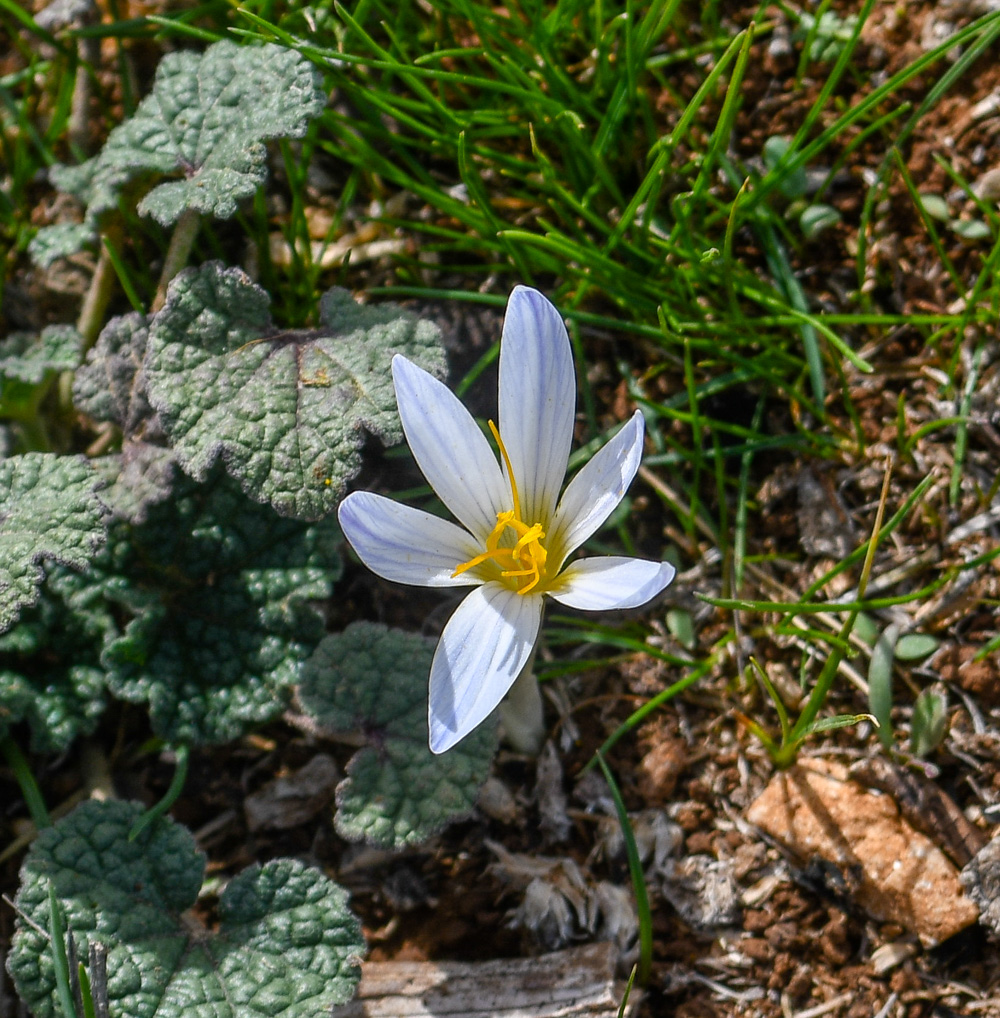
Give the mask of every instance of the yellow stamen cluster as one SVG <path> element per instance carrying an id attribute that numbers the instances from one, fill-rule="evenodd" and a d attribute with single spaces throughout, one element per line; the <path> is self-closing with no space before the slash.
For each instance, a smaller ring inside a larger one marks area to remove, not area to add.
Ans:
<path id="1" fill-rule="evenodd" d="M 489 426 L 497 442 L 506 467 L 514 506 L 514 510 L 498 512 L 496 525 L 487 538 L 485 544 L 485 551 L 456 567 L 453 578 L 488 561 L 496 562 L 500 567 L 500 578 L 513 581 L 510 585 L 520 594 L 524 595 L 535 589 L 544 579 L 547 552 L 541 542 L 546 536 L 540 523 L 529 525 L 522 520 L 518 492 L 510 460 L 494 422 L 489 420 Z M 508 529 L 514 532 L 514 544 L 508 536 L 504 545 L 500 544 Z"/>
<path id="2" fill-rule="evenodd" d="M 453 576 L 457 576 L 487 561 L 494 561 L 501 566 L 500 576 L 505 579 L 513 579 L 518 593 L 523 595 L 531 591 L 541 582 L 544 572 L 547 553 L 541 542 L 545 535 L 540 524 L 528 525 L 516 518 L 514 511 L 498 512 L 496 526 L 487 538 L 485 551 L 457 567 Z M 517 538 L 513 546 L 500 547 L 499 542 L 507 529 L 513 530 Z"/>

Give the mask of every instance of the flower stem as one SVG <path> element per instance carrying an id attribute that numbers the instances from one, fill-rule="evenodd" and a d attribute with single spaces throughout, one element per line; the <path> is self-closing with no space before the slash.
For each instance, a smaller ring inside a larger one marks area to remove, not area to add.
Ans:
<path id="1" fill-rule="evenodd" d="M 544 723 L 542 700 L 538 683 L 533 671 L 535 652 L 534 648 L 527 661 L 500 705 L 500 715 L 504 728 L 507 741 L 519 752 L 532 756 L 537 756 L 544 742 L 546 731 Z"/>

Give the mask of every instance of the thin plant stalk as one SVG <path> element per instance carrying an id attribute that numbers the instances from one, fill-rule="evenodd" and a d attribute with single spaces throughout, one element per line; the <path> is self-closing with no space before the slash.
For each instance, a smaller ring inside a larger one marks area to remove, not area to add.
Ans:
<path id="1" fill-rule="evenodd" d="M 160 800 L 138 818 L 129 832 L 129 842 L 134 841 L 140 834 L 168 811 L 179 797 L 183 790 L 187 778 L 190 755 L 189 745 L 183 744 L 176 748 L 176 767 L 174 775 L 168 790 Z"/>
<path id="2" fill-rule="evenodd" d="M 17 743 L 9 736 L 0 740 L 0 749 L 21 789 L 22 794 L 36 828 L 40 829 L 51 826 L 51 819 L 35 777 L 26 758 Z"/>
<path id="3" fill-rule="evenodd" d="M 151 313 L 161 310 L 165 302 L 167 289 L 171 281 L 186 265 L 201 223 L 200 213 L 192 209 L 186 209 L 181 215 L 175 226 L 164 262 L 158 286 L 151 305 Z"/>
<path id="4" fill-rule="evenodd" d="M 77 329 L 83 340 L 83 348 L 84 352 L 90 349 L 96 341 L 103 325 L 105 314 L 112 295 L 115 281 L 117 277 L 112 260 L 105 244 L 102 241 L 97 264 L 85 297 L 77 322 Z M 108 233 L 113 242 L 117 243 L 120 238 L 120 227 L 110 227 Z"/>
<path id="5" fill-rule="evenodd" d="M 639 923 L 639 940 L 638 981 L 641 986 L 647 985 L 651 973 L 653 944 L 651 911 L 639 851 L 625 805 L 617 784 L 600 750 L 595 755 L 611 793 L 622 832 L 631 879 L 635 896 Z"/>
<path id="6" fill-rule="evenodd" d="M 775 764 L 782 769 L 795 763 L 799 746 L 814 726 L 818 713 L 825 703 L 837 674 L 837 670 L 844 653 L 839 646 L 833 648 L 798 719 L 773 755 Z M 887 501 L 891 476 L 891 461 L 887 466 L 870 541 L 858 585 L 858 599 L 863 600 L 871 572 Z M 850 612 L 840 631 L 840 638 L 845 644 L 856 622 L 859 612 L 856 608 Z"/>

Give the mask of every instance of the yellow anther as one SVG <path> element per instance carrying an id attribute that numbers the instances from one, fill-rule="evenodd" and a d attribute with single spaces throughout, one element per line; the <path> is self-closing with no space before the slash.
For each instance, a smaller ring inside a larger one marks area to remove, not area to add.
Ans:
<path id="1" fill-rule="evenodd" d="M 544 579 L 547 553 L 541 542 L 546 536 L 541 523 L 527 524 L 522 520 L 519 497 L 511 461 L 495 424 L 489 420 L 489 427 L 497 443 L 507 472 L 514 509 L 497 512 L 497 522 L 485 541 L 485 550 L 466 562 L 459 564 L 452 575 L 453 578 L 488 562 L 499 568 L 499 579 L 513 581 L 507 585 L 522 595 L 534 590 Z M 509 529 L 514 533 L 513 541 L 506 533 Z M 496 572 L 490 572 L 487 577 L 496 577 Z M 507 544 L 500 545 L 506 536 Z"/>
<path id="2" fill-rule="evenodd" d="M 471 569 L 494 556 L 495 552 L 488 550 L 476 556 L 472 559 L 458 566 L 452 575 L 452 579 Z"/>
<path id="3" fill-rule="evenodd" d="M 543 577 L 547 553 L 541 542 L 545 534 L 540 524 L 528 525 L 516 517 L 514 511 L 503 511 L 497 514 L 497 524 L 486 539 L 484 551 L 456 567 L 453 578 L 486 562 L 495 562 L 500 569 L 499 578 L 513 580 L 517 583 L 514 588 L 522 595 L 531 591 L 540 583 Z M 500 542 L 507 529 L 513 530 L 517 538 L 513 545 L 500 546 Z M 521 585 L 522 577 L 529 577 L 531 582 Z"/>
<path id="4" fill-rule="evenodd" d="M 523 547 L 533 541 L 540 540 L 545 536 L 540 524 L 536 524 L 531 527 L 520 537 L 515 546 L 514 551 L 515 555 L 519 554 Z"/>

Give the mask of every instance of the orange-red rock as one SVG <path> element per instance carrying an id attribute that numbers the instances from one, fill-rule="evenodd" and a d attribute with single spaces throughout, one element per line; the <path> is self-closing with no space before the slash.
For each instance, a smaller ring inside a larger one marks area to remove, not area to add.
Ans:
<path id="1" fill-rule="evenodd" d="M 895 921 L 917 934 L 925 947 L 933 946 L 977 921 L 978 908 L 963 892 L 955 865 L 926 837 L 913 829 L 901 816 L 891 797 L 865 788 L 847 778 L 846 768 L 823 760 L 807 760 L 776 774 L 748 811 L 748 819 L 779 841 L 804 862 L 816 856 L 838 866 L 858 903 L 877 919 Z"/>

